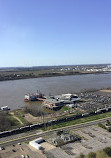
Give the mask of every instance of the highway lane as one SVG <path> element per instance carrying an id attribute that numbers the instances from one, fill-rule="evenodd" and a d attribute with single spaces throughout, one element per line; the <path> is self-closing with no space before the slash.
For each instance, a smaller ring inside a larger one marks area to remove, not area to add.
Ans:
<path id="1" fill-rule="evenodd" d="M 33 131 L 28 131 L 24 133 L 21 133 L 8 136 L 0 138 L 0 143 L 12 140 L 13 138 L 13 140 L 16 139 L 23 137 L 25 137 L 29 135 L 39 134 L 44 131 L 40 130 L 31 130 Z"/>
<path id="2" fill-rule="evenodd" d="M 39 133 L 34 134 L 36 133 L 32 134 L 30 134 L 30 135 L 26 133 L 26 136 L 13 139 L 0 143 L 0 147 L 1 146 L 5 147 L 6 146 L 15 144 L 23 142 L 28 141 L 41 137 L 48 135 L 50 135 L 50 134 L 59 130 L 63 130 L 61 129 L 67 130 L 71 130 L 85 127 L 89 126 L 96 125 L 99 123 L 103 123 L 104 122 L 111 117 L 107 117 L 109 118 L 100 119 L 98 120 L 85 123 L 83 123 L 75 125 L 64 127 L 53 130 L 48 131 L 44 132 L 37 134 Z"/>

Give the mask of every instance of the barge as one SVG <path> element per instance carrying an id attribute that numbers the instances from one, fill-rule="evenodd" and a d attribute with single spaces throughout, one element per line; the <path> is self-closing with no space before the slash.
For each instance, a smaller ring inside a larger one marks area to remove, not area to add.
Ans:
<path id="1" fill-rule="evenodd" d="M 25 103 L 26 102 L 33 101 L 43 101 L 45 98 L 44 94 L 41 93 L 40 90 L 37 90 L 37 92 L 33 94 L 26 94 L 24 98 Z"/>

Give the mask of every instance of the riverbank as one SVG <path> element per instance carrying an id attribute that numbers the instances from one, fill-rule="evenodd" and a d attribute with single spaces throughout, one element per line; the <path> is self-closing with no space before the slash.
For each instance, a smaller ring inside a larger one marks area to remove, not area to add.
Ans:
<path id="1" fill-rule="evenodd" d="M 32 70 L 28 71 L 0 71 L 0 81 L 5 81 L 14 80 L 27 79 L 36 78 L 51 77 L 65 76 L 76 75 L 81 75 L 96 74 L 104 74 L 109 73 L 111 72 L 97 71 L 92 71 L 94 72 L 90 71 L 89 72 L 85 71 L 87 72 L 83 71 L 64 71 L 60 72 L 62 71 L 58 71 L 56 70 L 55 72 L 51 70 L 52 71 L 46 70 L 39 70 L 35 71 Z"/>
<path id="2" fill-rule="evenodd" d="M 89 115 L 85 118 L 78 119 L 73 121 L 70 121 L 58 124 L 59 125 L 54 125 L 53 128 L 63 127 L 64 126 L 71 125 L 79 121 L 79 122 L 90 121 L 103 118 L 108 117 L 110 116 L 111 112 L 108 112 L 108 110 L 111 106 L 111 90 L 109 93 L 109 91 L 111 88 L 107 88 L 109 89 L 97 90 L 91 89 L 77 95 L 81 95 L 80 99 L 81 98 L 80 102 L 77 102 L 73 108 L 65 106 L 65 105 L 60 109 L 57 111 L 51 110 L 47 110 L 47 112 L 44 108 L 38 109 L 37 105 L 31 106 L 29 105 L 23 108 L 14 110 L 9 112 L 9 113 L 11 116 L 12 117 L 18 121 L 20 126 L 25 126 L 31 124 L 45 123 L 51 120 L 54 120 L 61 119 L 77 115 L 88 114 L 89 112 Z M 103 114 L 97 114 L 93 116 L 90 116 L 90 112 L 92 112 L 96 113 L 98 108 L 98 110 L 103 110 Z M 39 102 L 41 105 L 42 107 L 42 101 L 41 103 Z M 49 126 L 48 129 L 50 128 Z M 52 126 L 51 127 L 52 129 Z"/>
<path id="3" fill-rule="evenodd" d="M 91 89 L 77 95 L 81 95 L 80 98 L 81 98 L 80 101 L 75 103 L 73 109 L 72 107 L 68 107 L 64 105 L 62 108 L 57 111 L 51 110 L 47 111 L 47 114 L 44 110 L 44 108 L 38 109 L 37 105 L 35 106 L 29 106 L 11 111 L 1 111 L 0 116 L 0 120 L 1 124 L 0 129 L 1 131 L 18 128 L 25 126 L 28 126 L 34 124 L 42 124 L 42 127 L 40 127 L 44 130 L 47 130 L 65 127 L 66 126 L 74 125 L 75 124 L 88 122 L 96 120 L 110 117 L 111 113 L 111 88 L 109 87 L 110 88 L 97 90 Z M 52 120 L 58 120 L 57 123 L 58 121 L 57 125 L 55 122 L 54 125 Z M 4 124 L 2 124 L 2 123 L 4 119 Z M 50 121 L 51 122 L 53 123 L 50 124 Z M 8 126 L 7 124 L 8 121 Z M 49 123 L 49 125 L 48 124 L 46 123 Z"/>

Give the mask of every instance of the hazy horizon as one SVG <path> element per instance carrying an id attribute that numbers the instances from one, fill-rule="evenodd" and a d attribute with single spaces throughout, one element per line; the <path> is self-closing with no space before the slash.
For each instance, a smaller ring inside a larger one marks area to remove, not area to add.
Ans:
<path id="1" fill-rule="evenodd" d="M 61 66 L 65 67 L 72 66 L 70 67 L 75 66 L 73 67 L 80 66 L 93 66 L 97 65 L 95 66 L 104 65 L 111 65 L 111 63 L 102 63 L 104 64 L 100 63 L 102 64 L 79 64 L 75 65 L 77 64 L 69 65 L 47 65 L 41 66 L 43 65 L 37 66 L 19 66 L 11 67 L 7 67 L 3 66 L 5 67 L 0 67 L 0 69 L 4 68 L 3 69 L 7 68 L 5 69 L 10 68 L 8 69 L 13 68 L 34 68 L 39 67 L 37 68 L 42 67 L 63 67 Z"/>

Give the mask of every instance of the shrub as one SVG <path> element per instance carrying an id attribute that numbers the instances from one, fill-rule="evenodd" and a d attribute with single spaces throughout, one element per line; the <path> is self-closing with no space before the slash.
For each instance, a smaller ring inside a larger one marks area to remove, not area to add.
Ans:
<path id="1" fill-rule="evenodd" d="M 88 158 L 96 158 L 96 153 L 92 152 L 91 151 L 88 155 Z"/>
<path id="2" fill-rule="evenodd" d="M 107 147 L 102 150 L 109 156 L 111 156 L 111 148 L 109 147 Z"/>
<path id="3" fill-rule="evenodd" d="M 111 125 L 110 121 L 108 119 L 107 121 L 107 125 Z"/>
<path id="4" fill-rule="evenodd" d="M 61 130 L 57 131 L 57 136 L 60 136 L 63 132 L 64 131 Z"/>
<path id="5" fill-rule="evenodd" d="M 109 129 L 108 127 L 108 132 L 111 132 L 111 126 Z"/>
<path id="6" fill-rule="evenodd" d="M 84 158 L 86 156 L 82 153 L 81 152 L 79 158 Z"/>
<path id="7" fill-rule="evenodd" d="M 61 139 L 60 138 L 57 142 L 57 147 L 62 147 L 60 146 L 64 145 L 64 141 Z"/>

